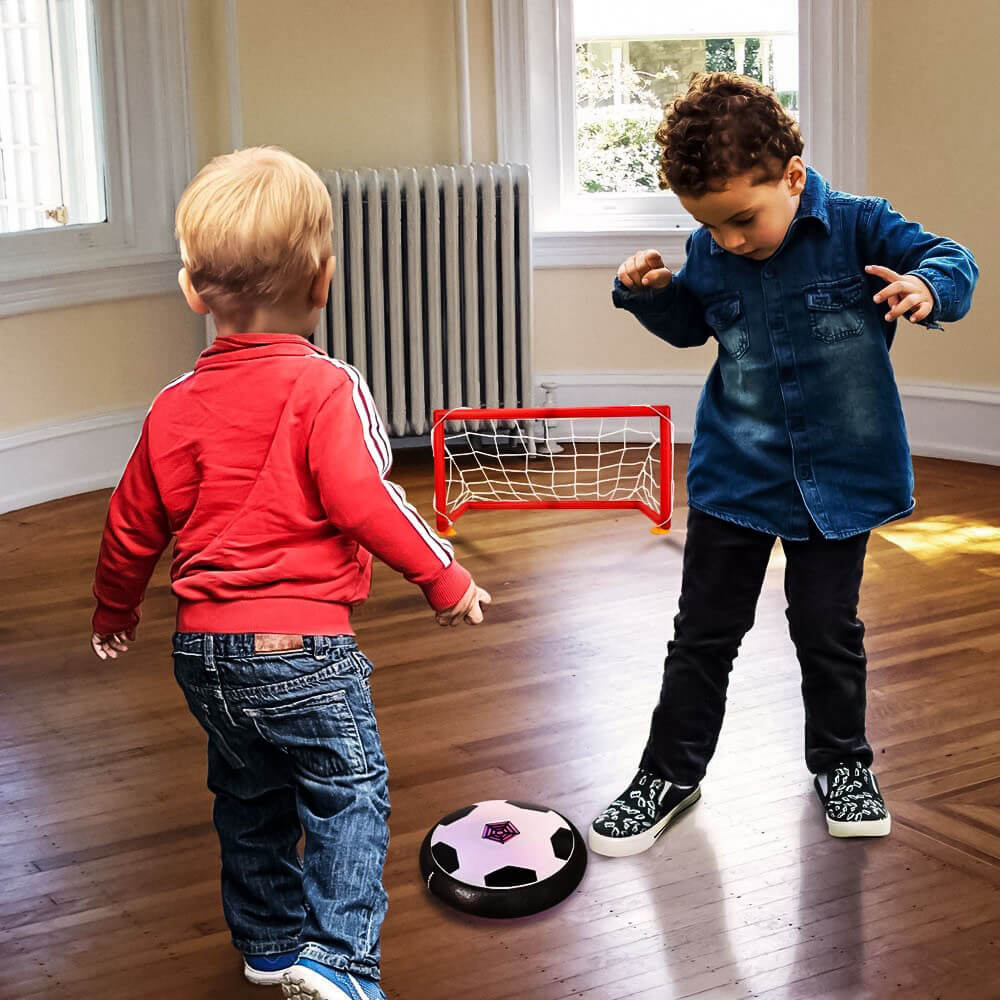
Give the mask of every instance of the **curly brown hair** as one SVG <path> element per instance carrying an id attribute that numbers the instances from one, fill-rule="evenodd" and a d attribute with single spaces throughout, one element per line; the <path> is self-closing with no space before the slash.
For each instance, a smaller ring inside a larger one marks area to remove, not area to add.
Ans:
<path id="1" fill-rule="evenodd" d="M 778 179 L 791 156 L 802 154 L 804 144 L 796 122 L 785 111 L 771 89 L 752 78 L 728 72 L 694 74 L 687 93 L 664 109 L 664 117 L 654 137 L 661 148 L 659 172 L 660 186 L 682 194 L 698 197 L 710 190 L 721 189 L 729 177 L 751 171 L 760 171 L 761 181 Z"/>

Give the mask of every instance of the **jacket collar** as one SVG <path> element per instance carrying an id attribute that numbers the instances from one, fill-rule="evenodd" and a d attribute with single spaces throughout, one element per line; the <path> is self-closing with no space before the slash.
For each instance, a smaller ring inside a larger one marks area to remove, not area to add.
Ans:
<path id="1" fill-rule="evenodd" d="M 800 197 L 799 206 L 790 224 L 788 233 L 804 219 L 813 218 L 819 221 L 828 236 L 831 231 L 828 202 L 830 190 L 827 182 L 817 171 L 808 167 L 806 185 Z M 727 252 L 711 238 L 710 253 L 715 255 Z"/>
<path id="2" fill-rule="evenodd" d="M 325 355 L 324 351 L 312 344 L 301 335 L 289 333 L 258 333 L 242 333 L 217 337 L 213 343 L 200 354 L 195 366 L 195 370 L 215 364 L 239 360 L 246 360 L 278 356 L 307 356 L 311 354 Z"/>

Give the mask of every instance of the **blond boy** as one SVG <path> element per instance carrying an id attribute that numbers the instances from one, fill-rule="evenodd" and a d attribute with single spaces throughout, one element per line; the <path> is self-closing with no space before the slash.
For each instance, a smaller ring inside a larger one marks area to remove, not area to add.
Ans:
<path id="1" fill-rule="evenodd" d="M 386 476 L 391 462 L 390 444 L 366 384 L 355 368 L 331 358 L 307 341 L 327 300 L 333 269 L 330 196 L 313 170 L 283 150 L 256 147 L 216 158 L 199 173 L 181 198 L 175 221 L 184 265 L 178 280 L 189 306 L 198 314 L 212 313 L 219 335 L 189 372 L 160 391 L 144 421 L 140 438 L 111 500 L 96 573 L 92 645 L 98 656 L 115 658 L 134 638 L 146 585 L 165 546 L 176 537 L 170 580 L 179 605 L 173 647 L 175 674 L 193 713 L 208 735 L 208 780 L 221 847 L 223 909 L 248 980 L 261 984 L 282 983 L 286 997 L 381 999 L 379 935 L 388 903 L 381 878 L 388 840 L 387 772 L 368 685 L 372 664 L 357 648 L 349 615 L 369 593 L 373 553 L 420 587 L 442 625 L 480 622 L 489 599 Z M 304 831 L 304 857 L 295 849 Z"/>

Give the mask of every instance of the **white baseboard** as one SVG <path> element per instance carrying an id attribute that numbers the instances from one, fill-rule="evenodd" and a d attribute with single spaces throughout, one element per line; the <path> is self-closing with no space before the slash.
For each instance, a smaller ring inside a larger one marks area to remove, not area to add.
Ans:
<path id="1" fill-rule="evenodd" d="M 7 433 L 0 433 L 0 514 L 64 497 L 116 486 L 136 444 L 147 409 L 135 409 Z"/>
<path id="2" fill-rule="evenodd" d="M 0 434 L 0 514 L 55 499 L 115 486 L 136 443 L 146 410 L 136 409 Z M 937 384 L 901 383 L 900 388 L 913 454 L 1000 466 L 1000 389 L 971 389 Z M 564 406 L 666 404 L 671 408 L 677 443 L 690 442 L 694 415 L 704 378 L 702 374 L 640 371 L 547 373 L 535 376 L 536 401 L 544 400 L 541 383 L 556 382 L 556 401 Z"/>

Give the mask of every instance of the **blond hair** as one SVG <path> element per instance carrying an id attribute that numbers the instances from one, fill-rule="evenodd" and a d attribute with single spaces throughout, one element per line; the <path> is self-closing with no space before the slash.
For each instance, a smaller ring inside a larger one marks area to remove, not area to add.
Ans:
<path id="1" fill-rule="evenodd" d="M 332 254 L 332 208 L 329 194 L 315 171 L 285 150 L 275 147 L 252 147 L 216 157 L 199 172 L 182 195 L 176 211 L 176 233 L 190 281 L 214 315 L 232 321 L 249 317 L 256 308 L 274 305 L 304 292 L 321 266 Z"/>

